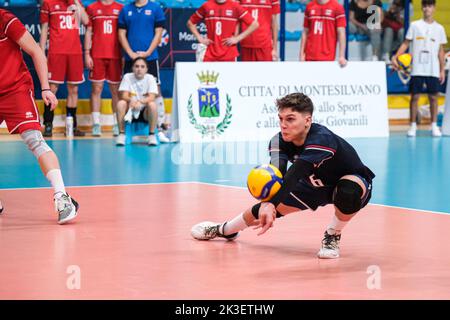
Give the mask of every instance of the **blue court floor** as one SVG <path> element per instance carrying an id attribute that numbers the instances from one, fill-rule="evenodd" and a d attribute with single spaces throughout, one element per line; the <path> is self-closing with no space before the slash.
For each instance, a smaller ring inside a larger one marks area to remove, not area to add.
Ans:
<path id="1" fill-rule="evenodd" d="M 112 139 L 81 139 L 79 140 L 50 140 L 49 144 L 56 152 L 60 161 L 66 186 L 83 186 L 160 183 L 195 181 L 216 184 L 245 187 L 247 174 L 254 165 L 268 162 L 267 143 L 252 143 L 172 144 L 149 147 L 144 144 L 135 144 L 124 147 L 116 147 Z M 376 175 L 371 203 L 415 209 L 450 213 L 450 204 L 448 197 L 450 190 L 450 137 L 432 138 L 427 131 L 420 131 L 416 138 L 407 138 L 404 133 L 393 132 L 389 138 L 363 139 L 348 139 L 358 152 L 364 163 L 374 171 Z M 37 162 L 21 141 L 4 141 L 0 140 L 0 189 L 49 187 L 49 183 L 41 173 Z"/>

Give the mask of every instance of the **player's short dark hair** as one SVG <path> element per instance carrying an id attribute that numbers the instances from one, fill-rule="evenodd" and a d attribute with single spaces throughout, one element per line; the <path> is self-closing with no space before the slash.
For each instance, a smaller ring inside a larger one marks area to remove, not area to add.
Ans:
<path id="1" fill-rule="evenodd" d="M 422 0 L 422 7 L 434 5 L 433 6 L 437 5 L 436 4 L 436 0 Z"/>
<path id="2" fill-rule="evenodd" d="M 139 61 L 140 60 L 144 61 L 144 62 L 146 65 L 148 69 L 148 65 L 146 59 L 142 57 L 138 57 L 133 60 L 132 61 L 132 68 L 135 64 L 135 63 Z"/>
<path id="3" fill-rule="evenodd" d="M 312 115 L 313 113 L 314 107 L 313 103 L 310 98 L 306 95 L 302 93 L 293 93 L 285 96 L 276 100 L 276 104 L 279 111 L 286 108 L 291 108 L 291 109 L 300 113 L 306 113 Z"/>

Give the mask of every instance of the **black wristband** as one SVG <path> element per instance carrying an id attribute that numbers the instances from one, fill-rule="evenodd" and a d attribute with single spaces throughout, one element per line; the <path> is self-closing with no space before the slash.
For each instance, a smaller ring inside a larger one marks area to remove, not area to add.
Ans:
<path id="1" fill-rule="evenodd" d="M 51 89 L 42 89 L 41 92 L 47 91 L 51 91 Z"/>

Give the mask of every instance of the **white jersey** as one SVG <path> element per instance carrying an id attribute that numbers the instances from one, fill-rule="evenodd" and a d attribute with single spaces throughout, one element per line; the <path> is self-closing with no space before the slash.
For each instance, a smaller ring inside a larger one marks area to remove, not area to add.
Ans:
<path id="1" fill-rule="evenodd" d="M 412 41 L 411 46 L 411 51 L 413 59 L 412 62 L 412 67 L 411 76 L 430 76 L 439 78 L 440 72 L 439 54 L 440 46 L 447 43 L 447 39 L 445 31 L 442 25 L 434 21 L 431 23 L 427 23 L 422 19 L 412 22 L 405 39 Z"/>
<path id="2" fill-rule="evenodd" d="M 137 79 L 133 73 L 128 73 L 124 75 L 119 87 L 119 91 L 125 91 L 130 92 L 130 95 L 133 100 L 143 100 L 149 93 L 157 95 L 158 93 L 158 88 L 155 77 L 146 73 L 143 79 Z"/>

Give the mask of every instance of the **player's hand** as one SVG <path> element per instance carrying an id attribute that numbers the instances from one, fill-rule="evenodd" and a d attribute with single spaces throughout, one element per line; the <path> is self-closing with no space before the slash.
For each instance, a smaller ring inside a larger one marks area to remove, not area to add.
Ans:
<path id="1" fill-rule="evenodd" d="M 340 66 L 343 67 L 345 67 L 346 66 L 348 62 L 346 58 L 344 57 L 339 57 L 338 61 Z"/>
<path id="2" fill-rule="evenodd" d="M 272 53 L 272 60 L 274 61 L 278 61 L 278 54 L 276 49 L 273 49 L 271 55 Z"/>
<path id="3" fill-rule="evenodd" d="M 146 58 L 151 54 L 146 53 L 148 52 L 141 51 L 137 51 L 136 53 L 138 57 Z"/>
<path id="4" fill-rule="evenodd" d="M 222 40 L 222 43 L 227 46 L 231 46 L 236 45 L 239 41 L 238 37 L 232 36 L 233 37 L 226 38 Z"/>
<path id="5" fill-rule="evenodd" d="M 207 46 L 213 43 L 214 42 L 210 39 L 202 37 L 199 42 L 202 44 Z"/>
<path id="6" fill-rule="evenodd" d="M 90 70 L 92 69 L 94 64 L 93 61 L 93 60 L 90 54 L 86 54 L 85 57 L 85 62 L 86 68 Z"/>
<path id="7" fill-rule="evenodd" d="M 257 229 L 261 228 L 257 235 L 261 235 L 265 233 L 266 231 L 272 227 L 273 227 L 273 223 L 276 218 L 276 211 L 275 207 L 272 203 L 266 202 L 262 203 L 261 202 L 261 206 L 259 210 L 259 224 L 253 229 Z"/>
<path id="8" fill-rule="evenodd" d="M 395 55 L 394 55 L 391 60 L 391 66 L 394 70 L 398 71 L 396 70 L 399 70 L 399 65 L 397 60 L 397 56 Z"/>
<path id="9" fill-rule="evenodd" d="M 134 60 L 139 57 L 137 53 L 135 52 L 133 52 L 130 54 L 129 55 L 132 61 L 133 60 Z"/>
<path id="10" fill-rule="evenodd" d="M 300 61 L 306 61 L 306 56 L 304 52 L 300 52 L 300 58 L 299 56 Z"/>
<path id="11" fill-rule="evenodd" d="M 53 92 L 46 90 L 47 91 L 42 91 L 41 96 L 42 94 L 42 99 L 44 100 L 45 104 L 50 105 L 50 109 L 53 110 L 55 109 L 58 104 L 58 101 L 56 97 L 53 93 Z"/>
<path id="12" fill-rule="evenodd" d="M 445 70 L 441 70 L 440 72 L 440 76 L 439 78 L 441 86 L 443 84 L 444 84 L 446 76 L 445 75 Z"/>
<path id="13" fill-rule="evenodd" d="M 140 107 L 140 101 L 135 100 L 131 100 L 133 101 L 130 101 L 129 107 L 132 109 L 136 109 Z"/>

